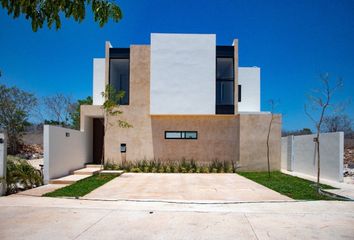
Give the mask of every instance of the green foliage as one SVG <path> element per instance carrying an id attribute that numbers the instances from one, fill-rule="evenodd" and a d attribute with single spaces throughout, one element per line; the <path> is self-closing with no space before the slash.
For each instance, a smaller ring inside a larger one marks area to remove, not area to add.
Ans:
<path id="1" fill-rule="evenodd" d="M 128 172 L 142 172 L 146 173 L 150 172 L 157 173 L 231 173 L 235 172 L 233 169 L 231 162 L 214 160 L 209 164 L 199 164 L 192 159 L 190 161 L 184 158 L 180 161 L 166 161 L 152 160 L 150 161 L 144 160 L 136 162 L 126 162 L 124 165 L 120 164 L 106 164 L 103 168 L 110 170 L 124 170 Z"/>
<path id="2" fill-rule="evenodd" d="M 1 0 L 2 7 L 7 10 L 8 14 L 13 16 L 13 18 L 17 18 L 23 16 L 27 19 L 31 20 L 32 26 L 32 30 L 35 32 L 46 24 L 50 29 L 54 23 L 57 30 L 61 28 L 61 17 L 64 16 L 68 19 L 72 18 L 77 22 L 82 22 L 86 15 L 86 7 L 90 5 L 93 13 L 95 22 L 98 22 L 100 27 L 103 27 L 110 19 L 116 22 L 122 19 L 122 12 L 119 6 L 112 1 L 102 0 L 82 0 L 78 1 L 68 0 L 37 0 L 25 1 Z"/>
<path id="3" fill-rule="evenodd" d="M 304 128 L 299 130 L 289 131 L 283 130 L 282 133 L 283 138 L 284 136 L 288 136 L 293 135 L 295 136 L 300 135 L 307 135 L 312 134 L 314 133 L 310 130 L 312 129 L 307 128 Z"/>
<path id="4" fill-rule="evenodd" d="M 30 112 L 37 104 L 37 100 L 33 94 L 23 91 L 16 87 L 7 87 L 4 85 L 0 84 L 0 128 L 6 129 L 8 137 L 8 146 L 10 154 L 16 154 L 18 150 L 18 146 L 21 144 L 22 134 L 25 128 L 28 123 L 28 119 Z"/>
<path id="5" fill-rule="evenodd" d="M 116 174 L 97 174 L 81 180 L 80 180 L 73 184 L 56 190 L 52 192 L 43 195 L 43 196 L 52 197 L 64 197 L 62 196 L 71 197 L 78 197 L 83 196 L 89 193 L 95 189 L 103 185 L 118 176 L 120 176 Z"/>
<path id="6" fill-rule="evenodd" d="M 40 171 L 36 169 L 32 166 L 26 160 L 11 156 L 7 156 L 7 171 L 6 178 L 7 190 L 7 194 L 12 194 L 18 192 L 19 190 L 23 190 L 30 189 L 34 187 L 37 187 L 43 184 L 42 175 L 41 177 Z"/>
<path id="7" fill-rule="evenodd" d="M 270 177 L 268 176 L 268 172 L 241 172 L 237 174 L 239 174 L 254 181 L 271 189 L 287 196 L 294 199 L 299 200 L 332 200 L 332 198 L 318 194 L 316 188 L 313 187 L 315 183 L 310 181 L 278 172 L 272 172 Z M 334 189 L 327 185 L 320 184 L 323 189 Z"/>
<path id="8" fill-rule="evenodd" d="M 102 106 L 106 114 L 106 118 L 112 116 L 117 116 L 123 113 L 119 108 L 120 107 L 119 103 L 120 101 L 124 96 L 125 92 L 123 91 L 117 91 L 112 85 L 108 84 L 107 86 L 106 84 L 105 92 L 102 92 L 102 96 L 106 99 L 105 100 Z M 119 127 L 124 128 L 129 128 L 134 127 L 131 125 L 127 122 L 120 119 L 119 118 L 118 123 Z M 111 123 L 108 124 L 112 125 Z"/>
<path id="9" fill-rule="evenodd" d="M 93 101 L 91 96 L 89 96 L 85 98 L 87 99 L 82 99 L 77 101 L 77 103 L 75 103 L 75 105 L 74 109 L 70 114 L 71 119 L 72 123 L 72 127 L 75 129 L 79 130 L 80 128 L 80 106 L 83 105 L 92 105 Z"/>

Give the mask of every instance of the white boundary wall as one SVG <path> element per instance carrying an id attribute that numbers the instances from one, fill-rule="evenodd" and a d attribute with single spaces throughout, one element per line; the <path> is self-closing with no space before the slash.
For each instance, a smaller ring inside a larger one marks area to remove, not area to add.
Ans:
<path id="1" fill-rule="evenodd" d="M 92 138 L 88 132 L 79 131 L 55 126 L 45 125 L 44 128 L 44 182 L 47 184 L 49 180 L 61 177 L 70 174 L 71 171 L 84 167 L 86 163 L 92 162 Z"/>
<path id="2" fill-rule="evenodd" d="M 6 134 L 4 133 L 0 133 L 0 141 L 1 139 L 0 146 L 0 178 L 4 178 L 6 177 L 7 159 L 7 141 Z M 2 181 L 0 181 L 0 196 L 4 195 L 6 191 L 6 184 Z"/>
<path id="3" fill-rule="evenodd" d="M 294 136 L 282 137 L 281 162 L 282 169 L 305 174 L 311 176 L 317 176 L 317 155 L 315 149 L 315 142 L 312 140 L 316 137 L 315 133 L 311 135 Z M 326 133 L 320 134 L 321 173 L 320 174 L 321 179 L 343 182 L 343 172 L 344 136 L 343 132 L 336 132 L 334 133 Z"/>

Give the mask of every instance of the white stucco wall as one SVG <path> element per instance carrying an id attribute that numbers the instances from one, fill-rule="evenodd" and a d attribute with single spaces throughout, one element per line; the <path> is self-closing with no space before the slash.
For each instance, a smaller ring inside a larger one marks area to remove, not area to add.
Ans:
<path id="1" fill-rule="evenodd" d="M 7 139 L 5 133 L 0 133 L 0 139 L 2 139 L 2 143 L 0 143 L 0 178 L 2 178 L 6 177 L 6 166 L 7 148 Z"/>
<path id="2" fill-rule="evenodd" d="M 291 136 L 282 138 L 282 144 L 287 144 L 286 148 L 282 146 L 282 160 L 284 160 L 281 167 L 291 171 L 289 164 L 292 164 L 292 171 L 308 175 L 313 177 L 317 176 L 317 160 L 315 146 L 313 139 L 316 135 L 310 135 L 294 136 L 291 140 Z M 321 174 L 320 172 L 321 179 L 343 182 L 343 167 L 344 137 L 343 132 L 337 132 L 335 133 L 324 133 L 320 135 Z"/>
<path id="3" fill-rule="evenodd" d="M 61 177 L 67 175 L 72 171 L 84 167 L 86 163 L 92 162 L 92 137 L 89 133 L 55 126 L 45 125 L 44 128 L 44 182 L 48 183 L 49 180 Z M 66 133 L 70 133 L 70 136 L 66 137 Z"/>
<path id="4" fill-rule="evenodd" d="M 7 160 L 7 138 L 5 133 L 0 133 L 0 139 L 2 139 L 2 144 L 0 141 L 0 196 L 4 195 L 6 192 L 6 185 L 4 181 L 1 181 L 1 178 L 6 178 Z"/>
<path id="5" fill-rule="evenodd" d="M 216 39 L 215 35 L 203 34 L 151 34 L 151 68 L 150 75 L 151 79 L 150 92 L 150 114 L 215 114 L 216 91 L 215 72 Z"/>
<path id="6" fill-rule="evenodd" d="M 104 92 L 105 86 L 105 59 L 103 58 L 94 58 L 93 61 L 93 105 L 102 105 L 104 102 L 104 98 L 103 98 L 101 93 Z"/>
<path id="7" fill-rule="evenodd" d="M 260 68 L 256 67 L 239 67 L 239 77 L 238 82 L 241 86 L 241 102 L 238 103 L 238 111 L 241 112 L 257 112 L 261 111 L 260 104 Z"/>

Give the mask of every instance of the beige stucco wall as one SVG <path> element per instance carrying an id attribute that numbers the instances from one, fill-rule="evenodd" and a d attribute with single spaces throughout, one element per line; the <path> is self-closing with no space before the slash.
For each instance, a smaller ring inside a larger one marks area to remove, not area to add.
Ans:
<path id="1" fill-rule="evenodd" d="M 240 171 L 263 171 L 267 170 L 267 135 L 271 118 L 271 114 L 240 114 L 240 125 L 239 129 L 240 133 L 239 150 Z M 280 170 L 281 146 L 281 115 L 274 115 L 273 120 L 270 137 L 270 165 L 272 170 Z"/>
<path id="2" fill-rule="evenodd" d="M 210 162 L 214 160 L 227 161 L 236 161 L 237 145 L 237 129 L 238 117 L 234 115 L 212 115 L 208 116 L 152 116 L 152 123 L 153 149 L 155 158 L 160 159 L 181 160 L 182 158 L 193 159 L 199 162 Z M 198 131 L 198 139 L 194 140 L 188 139 L 164 139 L 164 131 L 177 131 Z"/>
<path id="3" fill-rule="evenodd" d="M 127 143 L 126 160 L 133 161 L 158 159 L 163 161 L 170 160 L 193 159 L 200 162 L 209 162 L 216 159 L 222 161 L 240 161 L 241 171 L 256 170 L 266 170 L 266 151 L 266 137 L 271 114 L 201 115 L 150 115 L 149 111 L 150 101 L 150 47 L 143 45 L 131 45 L 130 56 L 130 105 L 120 106 L 123 113 L 119 118 L 132 124 L 134 128 L 120 129 L 117 124 L 118 117 L 109 117 L 109 123 L 113 125 L 109 127 L 105 139 L 105 161 L 121 162 L 120 143 Z M 271 139 L 271 169 L 280 169 L 280 141 L 281 117 L 277 115 L 272 128 Z M 164 131 L 198 131 L 198 140 L 165 140 Z M 81 106 L 81 129 L 85 130 L 85 122 L 94 117 L 104 116 L 102 110 L 99 106 Z"/>
<path id="4" fill-rule="evenodd" d="M 120 106 L 123 113 L 120 117 L 122 119 L 133 125 L 133 128 L 124 129 L 117 126 L 117 117 L 110 117 L 109 123 L 115 125 L 108 130 L 105 137 L 106 147 L 105 155 L 107 161 L 121 161 L 120 144 L 123 143 L 127 143 L 127 151 L 126 156 L 127 160 L 132 160 L 153 159 L 152 139 L 151 120 L 149 113 L 150 99 L 150 46 L 139 45 L 139 46 L 132 45 L 130 48 L 130 98 L 129 105 Z"/>

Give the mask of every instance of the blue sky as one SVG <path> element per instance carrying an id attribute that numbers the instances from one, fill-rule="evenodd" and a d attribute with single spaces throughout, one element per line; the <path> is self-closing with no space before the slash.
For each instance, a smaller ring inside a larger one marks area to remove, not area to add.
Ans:
<path id="1" fill-rule="evenodd" d="M 111 22 L 101 28 L 93 20 L 91 13 L 87 11 L 87 17 L 81 24 L 68 20 L 62 20 L 62 28 L 58 31 L 44 28 L 33 34 L 30 22 L 22 18 L 14 20 L 0 8 L 0 68 L 3 73 L 0 82 L 9 85 L 14 85 L 34 93 L 40 97 L 50 95 L 59 92 L 72 95 L 74 99 L 84 98 L 92 93 L 92 58 L 104 56 L 104 42 L 109 39 L 114 47 L 127 47 L 131 44 L 150 44 L 150 32 L 177 33 L 216 33 L 218 45 L 231 45 L 233 38 L 239 38 L 239 56 L 240 66 L 261 66 L 262 110 L 269 110 L 268 99 L 275 99 L 280 101 L 276 111 L 283 114 L 283 129 L 299 129 L 305 127 L 312 127 L 303 110 L 307 92 L 319 85 L 319 73 L 328 72 L 333 80 L 342 76 L 345 86 L 336 96 L 335 101 L 347 100 L 354 94 L 354 0 L 339 0 L 255 1 L 249 0 L 239 1 L 213 0 L 205 1 L 123 0 L 117 2 L 123 10 L 124 18 L 119 24 Z M 346 111 L 352 118 L 354 115 L 354 107 L 353 103 L 346 107 Z"/>

